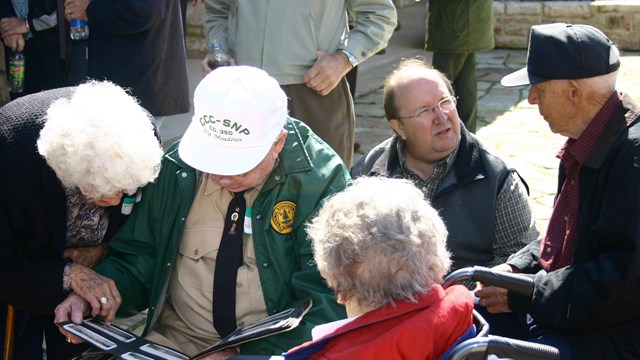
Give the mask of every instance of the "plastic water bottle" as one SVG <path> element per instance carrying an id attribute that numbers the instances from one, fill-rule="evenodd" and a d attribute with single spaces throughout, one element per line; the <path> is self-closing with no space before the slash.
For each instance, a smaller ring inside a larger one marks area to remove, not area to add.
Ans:
<path id="1" fill-rule="evenodd" d="M 209 53 L 207 57 L 207 63 L 208 67 L 212 70 L 222 66 L 229 66 L 234 65 L 233 60 L 229 54 L 223 49 L 218 39 L 213 39 L 210 46 Z"/>
<path id="2" fill-rule="evenodd" d="M 21 93 L 24 91 L 25 69 L 25 59 L 24 55 L 22 51 L 17 51 L 12 53 L 9 59 L 9 88 L 10 92 L 15 93 Z"/>
<path id="3" fill-rule="evenodd" d="M 89 34 L 89 28 L 88 21 L 84 20 L 76 19 L 72 19 L 70 23 L 70 35 L 71 39 L 76 40 L 83 40 L 88 38 Z"/>

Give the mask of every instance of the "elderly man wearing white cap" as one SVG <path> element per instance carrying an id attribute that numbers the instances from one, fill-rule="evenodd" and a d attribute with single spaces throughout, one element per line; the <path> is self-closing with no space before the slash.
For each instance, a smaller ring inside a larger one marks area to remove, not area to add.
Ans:
<path id="1" fill-rule="evenodd" d="M 316 213 L 324 198 L 345 188 L 350 182 L 350 176 L 339 156 L 304 124 L 288 116 L 286 96 L 275 80 L 262 70 L 245 66 L 219 68 L 205 77 L 194 92 L 194 119 L 182 139 L 166 151 L 158 180 L 147 187 L 130 220 L 112 240 L 110 252 L 95 271 L 115 281 L 122 298 L 121 304 L 114 304 L 107 320 L 112 320 L 117 310 L 119 316 L 129 316 L 149 308 L 144 334 L 153 341 L 179 350 L 191 356 L 216 342 L 236 328 L 293 306 L 303 300 L 311 299 L 314 304 L 300 326 L 284 335 L 275 335 L 241 345 L 241 352 L 251 354 L 278 354 L 309 339 L 313 326 L 345 317 L 344 309 L 338 305 L 332 291 L 325 285 L 315 265 L 305 226 L 307 219 Z M 83 300 L 72 294 L 56 311 L 56 321 L 70 319 L 80 322 Z"/>
<path id="2" fill-rule="evenodd" d="M 521 324 L 520 329 L 502 329 L 511 337 L 517 336 L 560 347 L 562 358 L 589 359 L 640 359 L 640 308 L 637 304 L 640 297 L 640 122 L 640 109 L 627 94 L 616 90 L 616 80 L 620 65 L 618 49 L 602 32 L 592 26 L 557 23 L 532 27 L 526 68 L 503 78 L 502 85 L 509 86 L 531 84 L 528 101 L 536 105 L 552 131 L 569 137 L 557 155 L 560 160 L 558 193 L 545 237 L 524 248 L 497 269 L 509 272 L 536 273 L 532 296 L 520 295 L 502 288 L 486 287 L 475 290 L 481 305 L 490 312 L 489 321 L 494 330 L 499 330 L 510 313 L 529 314 L 527 324 Z"/>

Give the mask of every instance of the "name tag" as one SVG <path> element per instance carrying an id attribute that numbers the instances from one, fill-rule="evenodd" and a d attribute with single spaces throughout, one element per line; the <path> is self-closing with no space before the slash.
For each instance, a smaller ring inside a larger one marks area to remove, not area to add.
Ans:
<path id="1" fill-rule="evenodd" d="M 124 215 L 130 215 L 134 206 L 135 202 L 135 198 L 125 197 L 123 201 L 121 209 L 121 213 Z"/>
<path id="2" fill-rule="evenodd" d="M 245 212 L 244 227 L 244 233 L 250 235 L 252 234 L 252 223 L 251 212 L 251 208 L 247 208 Z"/>

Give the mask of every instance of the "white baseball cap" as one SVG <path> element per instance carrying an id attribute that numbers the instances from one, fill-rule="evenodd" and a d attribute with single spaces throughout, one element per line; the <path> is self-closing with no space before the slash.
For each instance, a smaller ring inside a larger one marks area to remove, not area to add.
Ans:
<path id="1" fill-rule="evenodd" d="M 181 140 L 179 147 L 179 155 L 189 165 L 203 172 L 219 175 L 235 175 L 242 174 L 254 168 L 264 159 L 284 127 L 288 113 L 286 96 L 275 79 L 262 70 L 247 66 L 229 66 L 215 69 L 200 82 L 194 93 L 194 115 L 191 123 Z"/>

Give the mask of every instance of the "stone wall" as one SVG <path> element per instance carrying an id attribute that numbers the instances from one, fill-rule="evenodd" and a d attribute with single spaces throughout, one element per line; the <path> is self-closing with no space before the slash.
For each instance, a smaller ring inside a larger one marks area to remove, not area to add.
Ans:
<path id="1" fill-rule="evenodd" d="M 496 47 L 503 48 L 527 48 L 529 30 L 532 25 L 557 22 L 578 23 L 593 25 L 603 31 L 620 48 L 626 50 L 640 50 L 640 1 L 632 0 L 620 0 L 616 1 L 594 1 L 590 2 L 578 1 L 555 1 L 551 2 L 537 1 L 494 1 L 494 30 Z"/>

